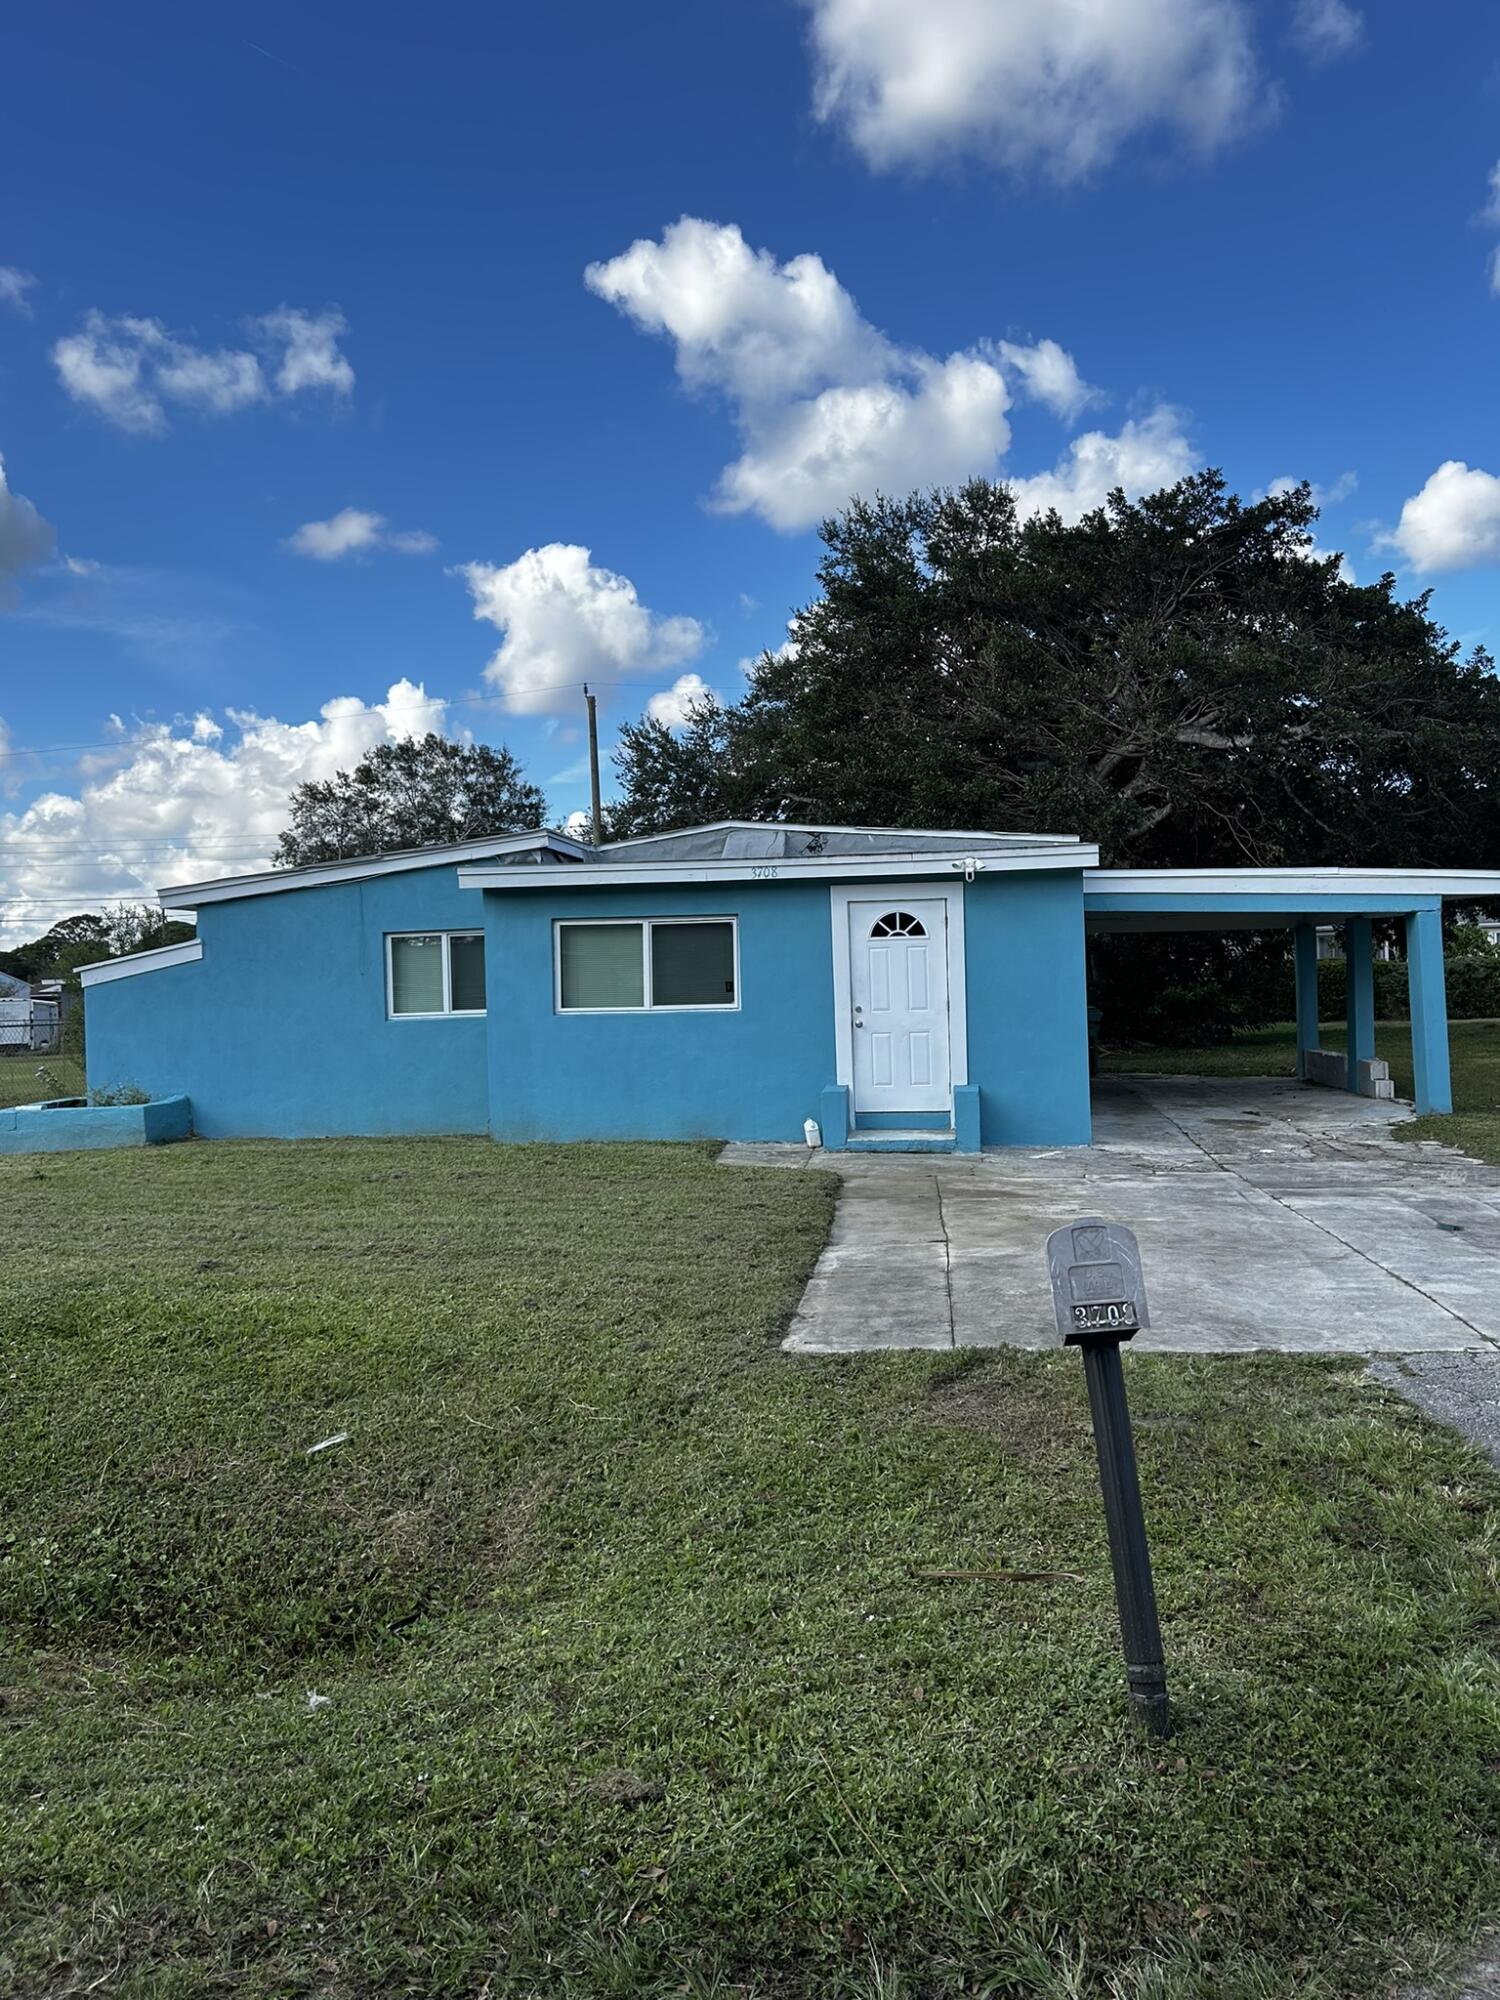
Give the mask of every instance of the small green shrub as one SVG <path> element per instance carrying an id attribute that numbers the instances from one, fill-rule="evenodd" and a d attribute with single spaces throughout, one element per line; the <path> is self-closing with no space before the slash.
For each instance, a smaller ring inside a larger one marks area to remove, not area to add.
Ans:
<path id="1" fill-rule="evenodd" d="M 1449 1017 L 1454 1020 L 1500 1018 L 1500 953 L 1454 954 L 1447 956 L 1445 971 Z M 1377 960 L 1374 965 L 1375 1017 L 1384 1020 L 1404 1020 L 1410 1017 L 1405 960 Z M 1318 965 L 1319 1011 L 1322 1020 L 1341 1020 L 1346 1010 L 1346 966 L 1344 960 L 1323 960 Z"/>
<path id="2" fill-rule="evenodd" d="M 110 1088 L 94 1088 L 88 1092 L 88 1101 L 91 1106 L 118 1106 L 139 1105 L 151 1102 L 151 1093 L 132 1083 L 126 1083 Z"/>

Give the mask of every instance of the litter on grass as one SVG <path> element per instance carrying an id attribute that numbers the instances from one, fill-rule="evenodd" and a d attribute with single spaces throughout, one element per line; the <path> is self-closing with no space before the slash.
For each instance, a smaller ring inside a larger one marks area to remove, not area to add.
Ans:
<path id="1" fill-rule="evenodd" d="M 352 1434 L 347 1432 L 341 1432 L 332 1435 L 306 1448 L 306 1456 L 314 1455 L 349 1442 Z"/>

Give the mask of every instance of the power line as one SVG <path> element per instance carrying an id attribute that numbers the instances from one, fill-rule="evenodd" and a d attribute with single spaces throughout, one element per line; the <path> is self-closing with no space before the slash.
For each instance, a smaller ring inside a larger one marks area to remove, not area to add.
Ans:
<path id="1" fill-rule="evenodd" d="M 120 907 L 160 906 L 160 898 L 143 889 L 139 896 L 101 896 L 85 894 L 45 899 L 9 898 L 0 897 L 0 911 L 34 909 L 38 910 L 63 909 L 86 914 L 101 908 Z M 168 907 L 191 907 L 191 905 L 169 905 Z"/>

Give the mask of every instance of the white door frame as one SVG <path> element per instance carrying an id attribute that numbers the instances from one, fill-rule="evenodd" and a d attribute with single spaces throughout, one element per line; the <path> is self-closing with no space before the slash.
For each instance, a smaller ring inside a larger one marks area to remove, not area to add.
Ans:
<path id="1" fill-rule="evenodd" d="M 888 900 L 892 908 L 900 908 L 904 900 L 932 901 L 940 898 L 946 903 L 946 919 L 949 1026 L 950 1082 L 953 1087 L 968 1083 L 964 917 L 965 896 L 962 882 L 935 882 L 925 879 L 892 884 L 865 882 L 831 887 L 833 990 L 837 1083 L 853 1090 L 854 1074 L 849 906 L 856 901 Z"/>

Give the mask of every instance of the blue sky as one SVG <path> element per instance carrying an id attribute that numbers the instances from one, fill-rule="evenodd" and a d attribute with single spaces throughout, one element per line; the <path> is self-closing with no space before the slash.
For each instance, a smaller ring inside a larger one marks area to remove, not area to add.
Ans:
<path id="1" fill-rule="evenodd" d="M 1330 496 L 1319 538 L 1365 581 L 1389 566 L 1464 640 L 1496 644 L 1500 503 L 1494 362 L 1500 346 L 1500 26 L 1491 7 L 1341 0 L 823 0 L 550 9 L 263 4 L 230 11 L 144 0 L 130 8 L 29 9 L 6 22 L 7 114 L 0 137 L 0 727 L 0 936 L 28 935 L 65 910 L 265 858 L 287 788 L 417 720 L 510 743 L 560 814 L 585 802 L 578 680 L 600 686 L 606 732 L 690 675 L 732 697 L 746 656 L 785 639 L 787 614 L 812 593 L 816 515 L 853 491 L 1004 471 L 1031 503 L 1077 511 L 1117 477 L 1137 487 L 1213 462 L 1245 493 L 1306 476 Z"/>

